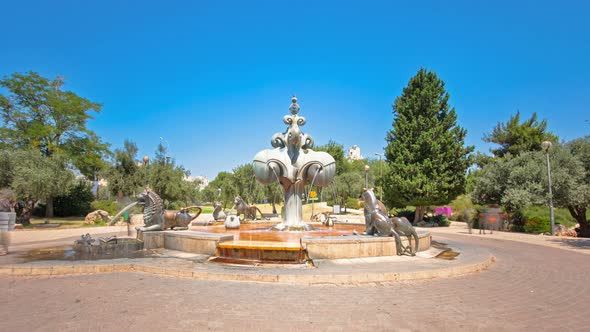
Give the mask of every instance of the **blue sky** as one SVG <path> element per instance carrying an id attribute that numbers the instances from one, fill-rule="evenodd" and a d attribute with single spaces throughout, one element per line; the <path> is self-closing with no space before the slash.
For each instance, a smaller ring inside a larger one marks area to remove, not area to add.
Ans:
<path id="1" fill-rule="evenodd" d="M 590 25 L 586 23 L 590 6 L 581 1 L 288 1 L 20 1 L 2 2 L 0 58 L 0 76 L 32 70 L 48 77 L 63 75 L 67 80 L 66 88 L 105 106 L 88 125 L 114 147 L 121 147 L 125 137 L 134 140 L 140 148 L 140 155 L 152 155 L 162 136 L 169 142 L 170 154 L 195 175 L 205 175 L 212 179 L 219 171 L 250 162 L 257 151 L 269 147 L 272 134 L 285 129 L 281 117 L 288 113 L 291 95 L 296 94 L 307 122 L 304 128 L 320 145 L 332 139 L 347 147 L 357 143 L 366 157 L 383 150 L 385 135 L 393 120 L 391 104 L 420 66 L 436 71 L 445 82 L 461 123 L 468 131 L 467 143 L 487 152 L 489 148 L 480 138 L 499 121 L 505 121 L 519 109 L 525 118 L 536 112 L 549 122 L 550 129 L 563 139 L 570 140 L 590 133 L 590 64 Z"/>

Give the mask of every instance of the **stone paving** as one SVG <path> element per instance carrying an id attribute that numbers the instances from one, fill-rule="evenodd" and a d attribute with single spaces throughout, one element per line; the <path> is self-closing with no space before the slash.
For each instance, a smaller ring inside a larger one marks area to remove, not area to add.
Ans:
<path id="1" fill-rule="evenodd" d="M 590 267 L 584 246 L 575 245 L 567 250 L 558 249 L 553 242 L 540 245 L 511 240 L 506 242 L 500 232 L 496 237 L 459 234 L 446 230 L 434 230 L 435 240 L 461 243 L 491 251 L 498 261 L 486 271 L 453 278 L 348 286 L 316 285 L 312 286 L 249 282 L 206 281 L 156 276 L 142 273 L 117 273 L 56 277 L 0 277 L 0 331 L 63 331 L 128 330 L 133 331 L 172 330 L 262 330 L 286 331 L 307 329 L 333 331 L 425 331 L 513 331 L 517 330 L 586 331 L 590 323 L 586 310 L 590 299 L 590 285 L 587 281 Z"/>

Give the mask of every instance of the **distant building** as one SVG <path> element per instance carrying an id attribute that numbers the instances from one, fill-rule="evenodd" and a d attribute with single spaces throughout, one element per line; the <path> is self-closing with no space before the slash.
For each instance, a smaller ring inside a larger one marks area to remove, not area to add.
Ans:
<path id="1" fill-rule="evenodd" d="M 204 189 L 204 188 L 208 186 L 209 182 L 208 178 L 205 176 L 188 176 L 184 178 L 185 181 L 189 181 L 192 182 L 197 181 L 199 182 L 198 187 L 199 191 Z"/>
<path id="2" fill-rule="evenodd" d="M 347 159 L 350 160 L 362 160 L 364 159 L 361 153 L 360 147 L 356 146 L 358 145 L 354 145 L 348 149 Z"/>

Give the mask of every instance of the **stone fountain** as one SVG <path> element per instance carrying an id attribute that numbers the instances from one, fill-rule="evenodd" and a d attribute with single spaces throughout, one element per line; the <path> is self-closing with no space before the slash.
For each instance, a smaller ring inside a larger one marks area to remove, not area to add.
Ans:
<path id="1" fill-rule="evenodd" d="M 298 115 L 300 108 L 297 102 L 297 98 L 293 97 L 289 110 L 291 114 L 284 116 L 283 121 L 288 126 L 286 131 L 282 133 L 277 133 L 272 136 L 271 144 L 274 149 L 267 149 L 259 152 L 254 156 L 253 166 L 256 179 L 265 186 L 278 180 L 284 190 L 285 213 L 283 222 L 273 227 L 277 230 L 308 230 L 312 228 L 304 222 L 302 214 L 302 196 L 304 188 L 308 184 L 323 187 L 329 185 L 335 174 L 336 167 L 334 158 L 326 152 L 312 151 L 313 139 L 311 135 L 302 133 L 301 127 L 305 125 L 307 119 Z"/>

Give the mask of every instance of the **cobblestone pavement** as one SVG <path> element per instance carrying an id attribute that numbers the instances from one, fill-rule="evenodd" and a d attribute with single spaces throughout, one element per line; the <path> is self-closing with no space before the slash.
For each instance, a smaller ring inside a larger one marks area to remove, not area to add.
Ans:
<path id="1" fill-rule="evenodd" d="M 481 246 L 490 250 L 499 259 L 489 270 L 461 277 L 399 283 L 356 286 L 300 286 L 259 283 L 202 281 L 161 277 L 138 273 L 121 273 L 49 278 L 0 278 L 0 331 L 57 331 L 80 330 L 87 331 L 110 330 L 150 331 L 155 330 L 294 330 L 361 331 L 365 330 L 412 331 L 492 331 L 535 330 L 580 331 L 589 329 L 590 319 L 586 309 L 590 300 L 590 288 L 587 277 L 590 272 L 587 255 L 569 251 L 519 242 L 451 234 L 439 234 L 434 239 L 444 242 L 445 238 Z"/>

